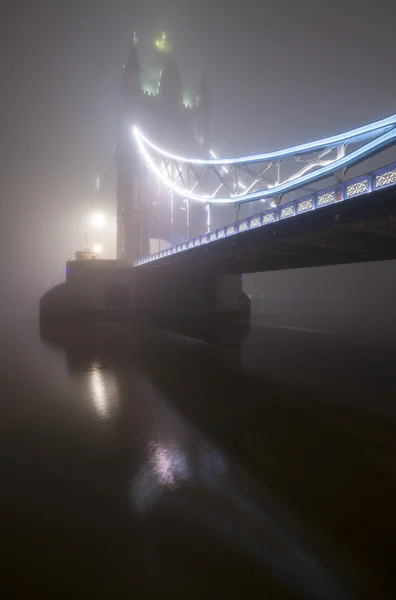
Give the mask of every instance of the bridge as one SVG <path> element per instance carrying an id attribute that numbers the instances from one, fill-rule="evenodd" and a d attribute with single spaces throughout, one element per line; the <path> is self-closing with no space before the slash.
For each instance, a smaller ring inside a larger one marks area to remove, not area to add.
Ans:
<path id="1" fill-rule="evenodd" d="M 141 313 L 194 316 L 249 312 L 248 300 L 242 292 L 241 274 L 248 273 L 396 258 L 395 195 L 396 163 L 349 179 L 348 172 L 354 167 L 365 173 L 364 163 L 396 144 L 396 115 L 318 140 L 303 143 L 285 149 L 238 157 L 217 157 L 210 144 L 210 94 L 206 79 L 202 78 L 197 99 L 188 105 L 184 101 L 179 76 L 168 45 L 159 54 L 160 68 L 155 92 L 144 89 L 135 42 L 124 70 L 121 88 L 121 110 L 114 157 L 117 170 L 117 261 L 99 261 L 97 265 L 76 260 L 68 263 L 66 283 L 87 288 L 87 273 L 92 273 L 90 296 L 98 307 L 116 307 L 119 298 L 119 305 Z M 125 289 L 123 293 L 113 292 L 116 287 Z"/>
<path id="2" fill-rule="evenodd" d="M 142 168 L 150 172 L 169 192 L 171 199 L 170 219 L 173 219 L 174 203 L 173 195 L 178 195 L 185 204 L 198 203 L 205 205 L 208 217 L 206 230 L 201 234 L 134 261 L 141 287 L 151 291 L 143 296 L 142 305 L 147 303 L 148 297 L 161 298 L 161 306 L 169 286 L 173 289 L 171 303 L 176 303 L 179 310 L 185 310 L 186 302 L 193 303 L 191 291 L 203 301 L 200 291 L 213 289 L 210 282 L 223 276 L 233 284 L 223 296 L 230 295 L 234 300 L 229 308 L 234 310 L 241 298 L 237 291 L 239 278 L 230 278 L 244 273 L 389 259 L 396 259 L 396 204 L 395 199 L 396 163 L 348 180 L 344 178 L 349 168 L 368 159 L 396 142 L 396 115 L 338 135 L 275 152 L 239 158 L 192 158 L 180 156 L 157 146 L 136 127 L 131 129 L 131 143 L 136 143 L 142 162 Z M 262 210 L 215 228 L 210 227 L 214 209 L 218 210 L 217 219 L 225 205 L 235 206 L 237 215 L 243 206 L 259 206 Z M 307 192 L 307 187 L 330 177 L 336 178 L 334 184 L 323 189 L 312 190 L 293 200 L 286 197 L 296 190 Z"/>
<path id="3" fill-rule="evenodd" d="M 306 245 L 316 252 L 306 261 L 296 260 L 299 266 L 345 262 L 374 258 L 379 254 L 393 257 L 393 243 L 390 223 L 384 221 L 381 238 L 377 219 L 376 226 L 347 224 L 362 219 L 370 219 L 384 210 L 384 201 L 377 197 L 379 192 L 396 184 L 396 165 L 391 165 L 348 181 L 342 181 L 348 168 L 367 159 L 396 141 L 396 115 L 369 125 L 332 137 L 276 152 L 234 159 L 197 159 L 180 157 L 157 147 L 134 126 L 133 135 L 146 166 L 171 192 L 182 196 L 186 204 L 190 202 L 205 203 L 208 215 L 213 206 L 235 205 L 238 211 L 243 204 L 271 201 L 271 207 L 212 230 L 208 219 L 207 230 L 200 235 L 156 253 L 141 258 L 135 262 L 136 267 L 156 262 L 157 266 L 176 254 L 187 252 L 189 259 L 204 255 L 211 259 L 221 256 L 228 272 L 241 268 L 244 273 L 275 268 L 289 268 L 297 265 L 295 258 L 300 259 L 302 246 Z M 330 175 L 338 177 L 339 181 L 331 187 L 307 194 L 296 200 L 282 201 L 286 194 L 322 180 Z M 295 173 L 288 169 L 286 177 L 281 181 L 281 167 L 287 159 L 298 167 Z M 343 256 L 333 256 L 317 252 L 323 245 L 328 249 L 341 250 Z M 301 232 L 319 228 L 327 230 L 301 239 Z M 242 266 L 232 265 L 237 255 Z M 347 147 L 360 146 L 347 154 Z M 271 169 L 275 171 L 276 179 L 271 178 Z M 227 261 L 227 253 L 231 253 L 232 259 Z M 389 200 L 392 207 L 392 192 Z M 388 193 L 380 198 L 390 197 Z M 204 250 L 196 251 L 204 245 Z"/>

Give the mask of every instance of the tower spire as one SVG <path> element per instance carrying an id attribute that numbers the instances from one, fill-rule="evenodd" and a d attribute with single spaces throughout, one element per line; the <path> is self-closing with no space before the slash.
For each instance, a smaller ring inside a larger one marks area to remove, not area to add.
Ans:
<path id="1" fill-rule="evenodd" d="M 197 142 L 205 147 L 208 147 L 210 134 L 210 92 L 205 73 L 202 76 L 199 90 L 198 103 L 197 130 Z"/>
<path id="2" fill-rule="evenodd" d="M 173 112 L 181 109 L 182 105 L 182 89 L 179 71 L 171 56 L 168 56 L 161 77 L 161 84 L 159 88 L 159 93 L 163 107 L 166 112 Z"/>
<path id="3" fill-rule="evenodd" d="M 140 92 L 141 88 L 141 71 L 137 51 L 136 49 L 137 39 L 136 33 L 134 33 L 133 42 L 126 65 L 125 64 L 122 80 L 121 91 L 124 101 L 128 102 Z"/>

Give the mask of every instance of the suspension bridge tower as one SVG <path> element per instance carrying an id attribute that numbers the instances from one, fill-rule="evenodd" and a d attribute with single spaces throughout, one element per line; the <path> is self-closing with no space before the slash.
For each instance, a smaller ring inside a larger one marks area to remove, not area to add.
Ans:
<path id="1" fill-rule="evenodd" d="M 207 157 L 209 149 L 210 121 L 210 94 L 206 78 L 203 76 L 196 99 L 184 94 L 179 73 L 167 35 L 163 33 L 154 43 L 155 65 L 148 69 L 149 75 L 141 71 L 136 35 L 127 63 L 124 68 L 121 85 L 119 115 L 116 148 L 117 180 L 117 258 L 132 263 L 142 257 L 161 249 L 161 243 L 170 244 L 204 232 L 206 225 L 206 211 L 203 205 L 198 206 L 174 195 L 147 168 L 131 134 L 132 126 L 137 126 L 159 145 L 189 155 Z"/>

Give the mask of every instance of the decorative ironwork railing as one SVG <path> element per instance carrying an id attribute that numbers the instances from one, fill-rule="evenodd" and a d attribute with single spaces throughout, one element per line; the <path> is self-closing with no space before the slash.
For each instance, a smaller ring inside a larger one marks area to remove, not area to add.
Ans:
<path id="1" fill-rule="evenodd" d="M 225 227 L 220 228 L 163 251 L 141 259 L 136 262 L 136 266 L 141 265 L 164 258 L 173 254 L 187 251 L 206 244 L 212 243 L 230 236 L 241 234 L 252 229 L 258 228 L 288 218 L 297 218 L 305 213 L 336 203 L 377 191 L 387 187 L 396 185 L 396 163 L 348 181 L 337 184 L 330 188 L 313 193 L 296 200 L 274 207 L 252 216 L 235 222 Z"/>

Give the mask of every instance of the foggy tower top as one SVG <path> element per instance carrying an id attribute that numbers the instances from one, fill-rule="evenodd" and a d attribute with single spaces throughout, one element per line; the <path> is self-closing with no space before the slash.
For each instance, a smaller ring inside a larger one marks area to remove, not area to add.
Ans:
<path id="1" fill-rule="evenodd" d="M 158 183 L 143 175 L 144 166 L 130 132 L 133 125 L 137 125 L 161 146 L 188 154 L 207 156 L 209 140 L 210 98 L 206 77 L 202 79 L 197 100 L 187 107 L 183 102 L 183 89 L 180 75 L 167 34 L 163 33 L 154 43 L 155 52 L 154 57 L 155 64 L 150 65 L 149 74 L 141 71 L 136 34 L 123 73 L 120 92 L 120 109 L 116 150 L 117 164 L 117 258 L 133 263 L 150 252 L 150 239 L 159 236 L 168 243 L 173 238 L 186 239 L 186 215 L 182 205 L 183 199 L 175 198 L 171 209 L 168 205 L 170 201 L 167 190 L 158 190 Z M 190 234 L 203 233 L 206 213 L 204 206 L 194 206 L 190 212 Z M 141 84 L 145 77 L 156 71 L 158 75 L 156 85 L 150 91 Z M 171 219 L 171 210 L 175 218 Z"/>

